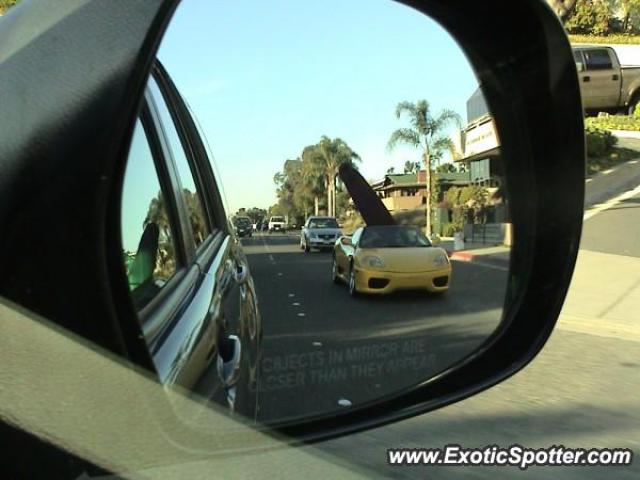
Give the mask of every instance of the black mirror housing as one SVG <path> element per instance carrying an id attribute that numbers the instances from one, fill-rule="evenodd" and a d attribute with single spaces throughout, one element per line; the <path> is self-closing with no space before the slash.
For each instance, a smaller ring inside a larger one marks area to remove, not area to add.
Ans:
<path id="1" fill-rule="evenodd" d="M 0 294 L 19 305 L 47 317 L 66 329 L 152 373 L 154 369 L 132 304 L 121 261 L 120 200 L 125 164 L 135 118 L 160 40 L 179 1 L 153 0 L 142 2 L 88 0 L 77 10 L 67 1 L 52 9 L 43 2 L 30 2 L 19 7 L 0 21 L 0 107 L 1 118 L 12 119 L 0 133 L 0 155 L 3 171 L 0 181 Z M 567 291 L 577 254 L 582 224 L 585 159 L 584 128 L 576 67 L 568 39 L 557 17 L 544 1 L 524 0 L 510 4 L 509 12 L 518 22 L 505 21 L 505 3 L 497 0 L 453 2 L 446 0 L 402 1 L 436 20 L 457 40 L 478 73 L 478 77 L 500 133 L 513 220 L 514 247 L 502 326 L 480 349 L 443 374 L 385 401 L 362 405 L 329 418 L 309 418 L 277 426 L 281 434 L 309 442 L 362 430 L 432 410 L 475 394 L 508 378 L 529 363 L 545 344 L 555 324 Z M 389 221 L 378 209 L 367 213 L 383 224 Z M 369 192 L 356 177 L 353 183 L 368 196 Z M 39 70 L 45 63 L 52 70 L 45 78 Z"/>

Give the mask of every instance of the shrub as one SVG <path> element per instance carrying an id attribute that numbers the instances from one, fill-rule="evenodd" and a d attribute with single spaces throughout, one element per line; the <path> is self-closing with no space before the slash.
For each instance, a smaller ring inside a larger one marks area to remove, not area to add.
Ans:
<path id="1" fill-rule="evenodd" d="M 610 6 L 607 2 L 599 0 L 577 0 L 574 11 L 565 23 L 565 27 L 569 33 L 576 34 L 588 34 L 601 35 L 609 33 L 609 22 L 611 18 L 611 10 Z"/>
<path id="2" fill-rule="evenodd" d="M 442 230 L 442 236 L 447 237 L 452 237 L 456 231 L 454 225 L 451 223 L 447 223 L 443 225 Z"/>
<path id="3" fill-rule="evenodd" d="M 635 111 L 633 116 L 617 115 L 603 115 L 596 118 L 587 118 L 584 124 L 588 127 L 594 127 L 599 129 L 612 130 L 617 130 L 640 131 L 640 117 L 636 117 Z"/>
<path id="4" fill-rule="evenodd" d="M 599 36 L 589 35 L 569 35 L 570 41 L 575 44 L 585 43 L 588 44 L 640 44 L 640 35 L 618 34 L 616 35 Z"/>
<path id="5" fill-rule="evenodd" d="M 612 147 L 612 140 L 608 138 L 613 136 L 611 132 L 595 127 L 587 127 L 585 132 L 586 140 L 587 156 L 592 157 L 603 157 Z"/>

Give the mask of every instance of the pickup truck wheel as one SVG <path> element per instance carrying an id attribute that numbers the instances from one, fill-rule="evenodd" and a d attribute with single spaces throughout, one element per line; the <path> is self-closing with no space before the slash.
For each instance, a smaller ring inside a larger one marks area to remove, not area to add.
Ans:
<path id="1" fill-rule="evenodd" d="M 627 114 L 631 116 L 632 115 L 633 115 L 635 110 L 637 106 L 640 101 L 640 95 L 635 95 L 632 99 L 629 104 L 627 110 Z"/>

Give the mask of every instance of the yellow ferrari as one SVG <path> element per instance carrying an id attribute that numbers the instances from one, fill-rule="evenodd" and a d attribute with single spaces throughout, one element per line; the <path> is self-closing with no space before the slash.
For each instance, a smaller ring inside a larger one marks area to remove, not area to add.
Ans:
<path id="1" fill-rule="evenodd" d="M 348 284 L 350 293 L 353 297 L 359 293 L 378 294 L 387 294 L 397 290 L 414 289 L 424 289 L 430 292 L 439 293 L 448 290 L 451 278 L 451 264 L 445 250 L 432 245 L 428 238 L 416 227 L 397 225 L 392 226 L 370 226 L 359 228 L 351 237 L 343 236 L 335 242 L 332 266 L 332 278 L 335 283 L 342 281 Z"/>

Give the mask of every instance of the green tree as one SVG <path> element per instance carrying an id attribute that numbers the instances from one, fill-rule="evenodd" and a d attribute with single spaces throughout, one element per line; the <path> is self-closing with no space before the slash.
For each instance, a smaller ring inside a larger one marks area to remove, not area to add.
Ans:
<path id="1" fill-rule="evenodd" d="M 395 167 L 389 167 L 386 172 L 386 174 L 394 174 L 395 172 Z"/>
<path id="2" fill-rule="evenodd" d="M 622 15 L 622 31 L 625 33 L 637 30 L 638 19 L 640 18 L 640 0 L 617 0 L 616 5 L 619 9 Z"/>
<path id="3" fill-rule="evenodd" d="M 158 247 L 158 253 L 153 273 L 162 278 L 168 278 L 175 269 L 175 255 L 170 223 L 164 198 L 160 190 L 157 196 L 152 199 L 149 205 L 145 219 L 143 222 L 143 230 L 150 224 L 156 224 L 159 230 Z"/>
<path id="4" fill-rule="evenodd" d="M 267 215 L 267 211 L 264 209 L 256 207 L 251 207 L 253 208 L 247 209 L 245 211 L 246 216 L 250 218 L 252 221 L 252 223 L 257 223 L 263 220 Z"/>
<path id="5" fill-rule="evenodd" d="M 405 160 L 404 168 L 404 172 L 405 174 L 418 173 L 420 169 L 420 162 L 406 161 Z"/>
<path id="6" fill-rule="evenodd" d="M 432 179 L 432 168 L 433 162 L 441 159 L 444 152 L 452 149 L 452 140 L 445 135 L 445 130 L 451 125 L 461 126 L 461 120 L 458 114 L 448 109 L 441 111 L 437 117 L 433 116 L 430 110 L 429 103 L 425 100 L 420 100 L 415 103 L 405 101 L 398 104 L 395 112 L 398 119 L 405 113 L 408 117 L 411 128 L 400 128 L 392 133 L 386 147 L 390 150 L 394 149 L 398 144 L 405 144 L 422 150 L 422 158 L 426 173 L 426 186 L 427 190 L 426 201 L 426 231 L 429 236 L 432 232 Z"/>
<path id="7" fill-rule="evenodd" d="M 323 164 L 320 157 L 317 153 L 317 145 L 312 145 L 304 148 L 302 154 L 302 189 L 303 193 L 300 195 L 305 198 L 304 203 L 305 220 L 308 215 L 310 209 L 313 208 L 314 215 L 318 215 L 321 203 L 321 198 L 326 196 L 326 191 L 325 178 Z"/>
<path id="8" fill-rule="evenodd" d="M 556 13 L 562 21 L 563 21 L 572 14 L 576 4 L 576 0 L 547 0 L 547 1 L 551 7 Z"/>
<path id="9" fill-rule="evenodd" d="M 340 166 L 344 164 L 354 165 L 360 158 L 342 139 L 338 138 L 332 139 L 324 135 L 315 148 L 314 161 L 319 162 L 321 166 L 325 178 L 327 193 L 327 215 L 332 216 L 336 216 L 336 180 Z"/>
<path id="10" fill-rule="evenodd" d="M 278 204 L 283 215 L 294 217 L 301 215 L 296 204 L 296 191 L 300 186 L 302 175 L 302 163 L 300 159 L 289 159 L 284 162 L 283 170 L 275 174 L 274 179 L 277 189 Z"/>
<path id="11" fill-rule="evenodd" d="M 612 12 L 614 7 L 610 1 L 606 0 L 577 0 L 574 8 L 571 14 L 566 18 L 565 27 L 569 33 L 580 34 L 605 35 L 609 33 L 610 24 L 613 18 Z"/>
<path id="12" fill-rule="evenodd" d="M 437 166 L 436 168 L 436 172 L 439 173 L 454 173 L 458 172 L 457 166 L 452 163 L 444 163 L 442 164 Z"/>

